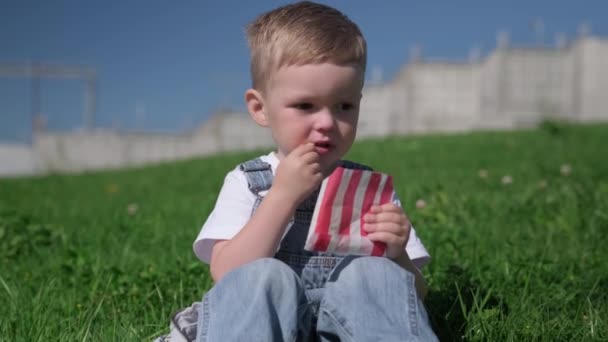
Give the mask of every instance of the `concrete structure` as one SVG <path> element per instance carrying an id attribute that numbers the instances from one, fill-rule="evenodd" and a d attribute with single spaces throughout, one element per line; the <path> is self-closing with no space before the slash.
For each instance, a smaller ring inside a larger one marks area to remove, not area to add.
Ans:
<path id="1" fill-rule="evenodd" d="M 562 119 L 579 122 L 608 121 L 608 48 L 608 40 L 584 36 L 567 45 L 561 39 L 557 47 L 509 47 L 506 38 L 503 34 L 499 40 L 498 48 L 482 60 L 476 57 L 466 62 L 425 61 L 419 56 L 405 66 L 388 83 L 368 85 L 364 88 L 359 128 L 359 138 L 379 136 L 448 131 L 464 131 L 480 129 L 510 129 L 533 126 L 544 118 Z M 115 168 L 217 153 L 224 151 L 249 149 L 272 145 L 270 134 L 258 126 L 244 113 L 221 112 L 216 114 L 202 126 L 180 135 L 164 135 L 144 133 L 124 133 L 113 131 L 86 131 L 63 134 L 41 133 L 36 135 L 31 146 L 0 145 L 0 175 L 31 174 L 53 171 L 68 172 L 90 169 Z"/>
<path id="2" fill-rule="evenodd" d="M 416 61 L 405 66 L 389 84 L 366 87 L 361 110 L 361 127 L 365 135 L 402 134 L 442 131 L 462 131 L 480 129 L 508 129 L 533 126 L 544 118 L 586 122 L 591 121 L 608 120 L 608 114 L 604 109 L 608 104 L 605 94 L 608 88 L 608 41 L 590 37 L 582 37 L 567 46 L 549 47 L 508 47 L 503 44 L 482 61 L 450 62 Z"/>
<path id="3" fill-rule="evenodd" d="M 0 144 L 0 176 L 4 176 L 19 175 L 41 173 L 41 166 L 38 160 L 38 156 L 30 145 L 20 144 Z"/>
<path id="4" fill-rule="evenodd" d="M 204 125 L 186 133 L 173 135 L 146 133 L 124 133 L 104 130 L 75 132 L 66 134 L 46 133 L 37 134 L 30 152 L 36 162 L 33 173 L 44 173 L 53 171 L 70 172 L 94 169 L 116 168 L 141 165 L 171 160 L 191 158 L 195 156 L 214 154 L 226 151 L 242 150 L 272 145 L 271 136 L 262 127 L 257 126 L 245 113 L 222 112 L 217 114 Z M 14 174 L 15 166 L 9 170 L 4 174 Z M 2 158 L 0 153 L 0 161 L 7 160 Z M 1 172 L 5 167 L 0 167 Z"/>

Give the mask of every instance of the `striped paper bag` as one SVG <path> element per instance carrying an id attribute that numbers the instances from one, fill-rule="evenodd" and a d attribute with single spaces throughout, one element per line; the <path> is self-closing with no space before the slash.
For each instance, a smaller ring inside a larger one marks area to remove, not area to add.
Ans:
<path id="1" fill-rule="evenodd" d="M 370 209 L 372 205 L 381 205 L 392 201 L 393 189 L 392 177 L 386 174 L 371 171 L 350 169 L 337 167 L 332 174 L 323 181 L 313 215 L 304 249 L 311 251 L 324 252 L 330 252 L 338 254 L 348 254 L 382 256 L 386 253 L 384 243 L 373 242 L 366 237 L 368 233 L 363 229 L 363 217 Z"/>

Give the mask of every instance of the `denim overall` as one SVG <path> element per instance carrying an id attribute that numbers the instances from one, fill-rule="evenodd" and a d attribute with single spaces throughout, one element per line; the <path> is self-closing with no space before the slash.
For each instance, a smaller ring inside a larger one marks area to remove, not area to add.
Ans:
<path id="1" fill-rule="evenodd" d="M 388 258 L 376 257 L 341 256 L 328 253 L 317 253 L 303 250 L 318 194 L 318 190 L 299 206 L 274 258 L 263 258 L 244 265 L 230 272 L 204 296 L 198 317 L 197 341 L 264 341 L 436 341 L 423 304 L 417 297 L 413 276 Z M 257 198 L 252 210 L 252 215 L 264 198 L 259 194 L 270 188 L 273 178 L 271 166 L 258 158 L 239 165 L 241 170 L 245 173 L 250 190 Z M 348 168 L 370 170 L 366 166 L 344 161 L 341 166 Z"/>

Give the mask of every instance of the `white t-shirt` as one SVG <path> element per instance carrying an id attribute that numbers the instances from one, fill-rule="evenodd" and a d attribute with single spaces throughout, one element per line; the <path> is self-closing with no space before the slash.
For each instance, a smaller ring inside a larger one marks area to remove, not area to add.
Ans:
<path id="1" fill-rule="evenodd" d="M 204 224 L 193 245 L 194 252 L 199 259 L 206 263 L 210 263 L 212 247 L 217 240 L 228 240 L 232 238 L 243 228 L 250 218 L 252 210 L 256 197 L 249 189 L 245 174 L 237 167 L 229 172 L 226 176 L 214 208 Z M 430 256 L 412 227 L 405 250 L 416 266 L 420 268 L 429 261 Z M 274 175 L 279 162 L 276 153 L 272 152 L 267 155 L 261 156 L 260 159 L 270 164 Z M 400 200 L 395 199 L 394 204 L 401 206 Z M 263 191 L 260 195 L 265 195 Z"/>

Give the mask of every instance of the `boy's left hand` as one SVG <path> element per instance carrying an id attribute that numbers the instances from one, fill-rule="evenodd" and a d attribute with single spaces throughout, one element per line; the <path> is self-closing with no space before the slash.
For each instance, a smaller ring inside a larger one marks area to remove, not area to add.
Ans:
<path id="1" fill-rule="evenodd" d="M 380 206 L 372 206 L 369 211 L 364 217 L 364 228 L 368 233 L 367 237 L 372 241 L 377 242 L 381 242 L 386 244 L 386 256 L 392 259 L 397 258 L 405 253 L 405 246 L 409 238 L 411 226 L 410 222 L 402 208 L 392 203 L 388 203 Z"/>

